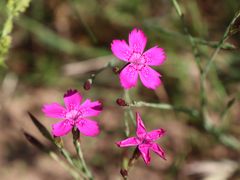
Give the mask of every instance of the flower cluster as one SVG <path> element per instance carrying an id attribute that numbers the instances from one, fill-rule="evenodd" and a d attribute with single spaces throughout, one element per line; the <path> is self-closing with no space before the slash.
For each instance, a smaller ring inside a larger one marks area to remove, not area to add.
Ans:
<path id="1" fill-rule="evenodd" d="M 123 40 L 114 40 L 111 45 L 111 48 L 114 55 L 121 60 L 127 62 L 127 63 L 120 71 L 119 75 L 122 88 L 129 89 L 137 85 L 138 76 L 145 87 L 152 89 L 156 89 L 161 83 L 160 79 L 161 75 L 149 66 L 159 66 L 165 61 L 166 57 L 164 50 L 156 46 L 144 52 L 145 47 L 147 42 L 147 38 L 141 30 L 135 29 L 129 34 L 129 45 Z M 57 137 L 66 135 L 73 129 L 77 128 L 80 133 L 86 136 L 97 136 L 100 132 L 100 130 L 98 122 L 88 118 L 101 114 L 102 108 L 102 104 L 98 101 L 93 101 L 86 99 L 82 104 L 82 95 L 76 90 L 68 90 L 63 97 L 65 107 L 57 103 L 45 104 L 42 109 L 47 117 L 61 119 L 59 122 L 52 125 L 52 134 Z M 118 147 L 123 147 L 136 146 L 146 164 L 150 164 L 150 149 L 162 158 L 165 159 L 165 154 L 163 150 L 155 141 L 162 137 L 166 132 L 162 129 L 158 129 L 147 132 L 139 113 L 136 113 L 136 137 L 130 137 L 116 143 Z M 121 106 L 129 106 L 124 100 L 119 98 L 116 102 Z"/>

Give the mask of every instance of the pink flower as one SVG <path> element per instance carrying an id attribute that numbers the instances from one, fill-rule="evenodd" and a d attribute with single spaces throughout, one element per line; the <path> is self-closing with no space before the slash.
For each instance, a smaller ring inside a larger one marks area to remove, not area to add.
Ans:
<path id="1" fill-rule="evenodd" d="M 121 60 L 129 63 L 121 70 L 120 75 L 120 80 L 121 84 L 125 89 L 129 89 L 137 85 L 138 74 L 144 86 L 151 89 L 156 89 L 161 83 L 160 79 L 161 75 L 153 69 L 148 66 L 156 66 L 160 65 L 165 61 L 166 57 L 165 53 L 163 49 L 155 46 L 148 50 L 144 52 L 145 47 L 147 42 L 147 39 L 143 32 L 143 31 L 137 29 L 133 29 L 129 36 L 129 46 L 125 40 L 113 40 L 111 45 L 111 49 L 114 55 Z"/>
<path id="2" fill-rule="evenodd" d="M 148 166 L 150 162 L 150 149 L 162 158 L 165 159 L 165 155 L 164 151 L 155 141 L 161 137 L 165 134 L 165 131 L 162 129 L 158 129 L 147 132 L 144 125 L 139 113 L 136 113 L 136 119 L 137 123 L 136 132 L 137 137 L 131 137 L 124 140 L 120 141 L 116 143 L 119 147 L 123 147 L 136 146 L 140 152 L 143 159 Z"/>
<path id="3" fill-rule="evenodd" d="M 97 122 L 89 119 L 88 117 L 95 116 L 99 115 L 102 109 L 102 104 L 98 101 L 96 101 L 92 102 L 88 99 L 80 105 L 81 101 L 82 101 L 82 97 L 78 91 L 77 90 L 73 90 L 69 89 L 64 95 L 64 103 L 66 108 L 57 103 L 47 104 L 43 106 L 42 110 L 45 114 L 47 117 L 63 119 L 63 120 L 57 123 L 52 125 L 52 132 L 54 136 L 63 136 L 70 132 L 75 125 L 81 133 L 87 136 L 95 136 L 99 134 L 100 130 L 99 131 L 99 126 Z"/>

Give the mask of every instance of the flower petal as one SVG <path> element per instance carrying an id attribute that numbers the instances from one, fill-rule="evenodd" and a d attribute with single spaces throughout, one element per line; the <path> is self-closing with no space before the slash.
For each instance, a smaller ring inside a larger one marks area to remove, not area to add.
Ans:
<path id="1" fill-rule="evenodd" d="M 161 65 L 166 59 L 166 55 L 163 49 L 156 46 L 152 48 L 143 53 L 143 58 L 145 59 L 145 63 L 148 65 L 157 66 L 157 65 Z"/>
<path id="2" fill-rule="evenodd" d="M 154 140 L 156 140 L 163 136 L 164 136 L 165 132 L 165 130 L 163 129 L 155 129 L 157 130 L 153 130 L 147 133 L 146 138 L 145 136 L 146 140 L 156 141 Z"/>
<path id="3" fill-rule="evenodd" d="M 66 113 L 66 112 L 65 108 L 60 105 L 57 103 L 54 103 L 50 104 L 45 104 L 42 109 L 42 110 L 47 117 L 54 118 L 64 118 Z"/>
<path id="4" fill-rule="evenodd" d="M 131 138 L 128 138 L 124 140 L 120 141 L 116 143 L 118 147 L 124 147 L 135 146 L 139 145 L 140 141 L 138 138 L 134 137 L 129 137 Z"/>
<path id="5" fill-rule="evenodd" d="M 132 50 L 136 53 L 143 53 L 145 47 L 147 42 L 147 39 L 145 35 L 142 30 L 136 29 L 137 28 L 133 29 L 129 35 L 129 45 Z"/>
<path id="6" fill-rule="evenodd" d="M 138 73 L 136 69 L 134 68 L 132 64 L 127 65 L 125 68 L 124 68 L 121 70 L 120 75 L 120 81 L 123 88 L 128 89 L 132 88 L 132 87 L 136 86 L 138 77 Z"/>
<path id="7" fill-rule="evenodd" d="M 89 119 L 79 119 L 76 123 L 76 127 L 78 128 L 80 132 L 86 136 L 97 136 L 100 132 L 99 126 L 97 122 Z"/>
<path id="8" fill-rule="evenodd" d="M 146 133 L 146 129 L 141 118 L 139 113 L 136 113 L 136 124 L 137 122 L 136 129 L 136 133 L 139 138 L 142 139 L 144 138 L 147 132 Z"/>
<path id="9" fill-rule="evenodd" d="M 77 109 L 79 106 L 81 102 L 82 98 L 82 97 L 78 91 L 76 90 L 71 90 L 71 89 L 67 91 L 64 95 L 64 101 L 65 105 L 68 110 Z"/>
<path id="10" fill-rule="evenodd" d="M 127 41 L 121 40 L 113 40 L 113 42 L 111 44 L 111 48 L 112 52 L 115 56 L 121 60 L 128 62 L 128 61 L 131 56 L 133 52 L 126 42 Z"/>
<path id="11" fill-rule="evenodd" d="M 138 148 L 141 153 L 143 159 L 148 166 L 150 163 L 150 159 L 151 161 L 149 150 L 150 146 L 147 144 L 142 144 L 138 146 Z"/>
<path id="12" fill-rule="evenodd" d="M 152 89 L 156 89 L 161 83 L 160 77 L 161 75 L 153 69 L 148 66 L 144 66 L 139 73 L 140 74 L 140 78 L 143 84 L 148 88 Z"/>
<path id="13" fill-rule="evenodd" d="M 99 115 L 100 112 L 101 114 L 102 108 L 102 104 L 98 101 L 93 101 L 92 103 L 90 99 L 86 99 L 85 103 L 84 101 L 82 105 L 80 105 L 79 109 L 82 113 L 83 118 L 84 117 L 95 116 Z"/>
<path id="14" fill-rule="evenodd" d="M 152 143 L 151 149 L 158 155 L 165 160 L 166 160 L 165 156 L 165 152 L 164 151 L 158 144 L 154 143 L 153 145 Z"/>
<path id="15" fill-rule="evenodd" d="M 66 135 L 69 131 L 71 131 L 72 128 L 74 124 L 74 122 L 70 120 L 66 119 L 66 120 L 61 121 L 52 125 L 52 132 L 54 136 L 62 136 Z"/>

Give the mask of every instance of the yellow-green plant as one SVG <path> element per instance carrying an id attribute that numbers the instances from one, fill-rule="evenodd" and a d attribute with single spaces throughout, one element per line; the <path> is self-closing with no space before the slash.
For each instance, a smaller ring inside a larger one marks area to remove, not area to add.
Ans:
<path id="1" fill-rule="evenodd" d="M 2 29 L 0 33 L 0 64 L 1 66 L 4 65 L 4 61 L 7 53 L 8 53 L 11 43 L 11 41 L 12 39 L 10 35 L 13 29 L 13 23 L 15 18 L 16 18 L 27 9 L 30 3 L 30 0 L 8 0 L 6 4 L 6 19 L 3 25 Z"/>

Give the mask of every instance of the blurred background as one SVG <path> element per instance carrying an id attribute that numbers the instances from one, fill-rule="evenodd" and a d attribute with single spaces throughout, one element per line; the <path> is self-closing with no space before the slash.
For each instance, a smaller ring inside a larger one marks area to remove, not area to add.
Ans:
<path id="1" fill-rule="evenodd" d="M 111 68 L 107 68 L 97 76 L 90 91 L 84 91 L 83 85 L 93 72 L 105 66 L 107 62 L 114 60 L 110 48 L 111 40 L 116 39 L 127 39 L 130 31 L 135 27 L 142 28 L 148 38 L 147 48 L 157 44 L 166 50 L 168 60 L 160 67 L 156 68 L 163 76 L 163 85 L 154 91 L 149 90 L 141 85 L 130 91 L 131 99 L 157 103 L 162 102 L 199 109 L 199 72 L 194 59 L 189 41 L 184 34 L 182 24 L 172 4 L 169 0 L 75 0 L 33 0 L 24 14 L 15 20 L 12 36 L 12 44 L 6 59 L 6 67 L 1 67 L 0 74 L 0 174 L 0 179 L 7 180 L 17 179 L 22 180 L 34 180 L 71 179 L 71 176 L 47 155 L 41 152 L 26 141 L 22 133 L 23 130 L 35 135 L 45 146 L 51 146 L 37 130 L 27 115 L 27 111 L 32 112 L 49 130 L 51 124 L 57 121 L 44 117 L 41 108 L 44 103 L 62 102 L 62 97 L 65 91 L 70 88 L 78 89 L 84 96 L 95 100 L 100 99 L 104 105 L 104 111 L 98 119 L 100 123 L 102 131 L 99 137 L 95 138 L 83 137 L 83 152 L 89 165 L 97 179 L 104 180 L 121 179 L 119 172 L 121 164 L 122 150 L 116 147 L 114 143 L 124 137 L 123 109 L 115 104 L 115 100 L 123 95 L 123 91 L 119 84 L 118 76 L 113 74 Z M 158 142 L 166 151 L 166 162 L 152 153 L 152 161 L 150 166 L 146 166 L 141 158 L 130 172 L 130 179 L 136 178 L 140 180 L 176 179 L 183 180 L 194 179 L 223 180 L 227 179 L 234 180 L 240 179 L 239 167 L 240 163 L 239 149 L 232 148 L 221 142 L 192 122 L 189 116 L 169 110 L 163 110 L 148 108 L 136 108 L 141 114 L 148 130 L 159 128 L 165 128 L 168 134 Z M 239 32 L 227 41 L 236 47 L 222 50 L 218 55 L 208 77 L 207 88 L 209 114 L 215 127 L 224 126 L 224 131 L 238 139 L 240 138 L 240 114 L 239 110 L 240 86 L 240 54 L 239 50 L 240 40 Z M 208 41 L 219 41 L 229 23 L 240 6 L 239 0 L 204 0 L 180 0 L 180 4 L 185 16 L 186 23 L 192 35 Z M 215 49 L 206 45 L 199 45 L 201 59 L 203 64 Z M 0 25 L 2 26 L 6 17 L 5 11 L 6 1 L 0 1 Z M 63 138 L 66 147 L 70 152 L 74 153 L 71 137 L 70 135 Z M 235 101 L 222 119 L 221 115 L 225 110 L 228 103 L 234 97 Z M 135 134 L 134 126 L 130 124 L 131 135 Z M 128 157 L 134 149 L 128 149 Z"/>

